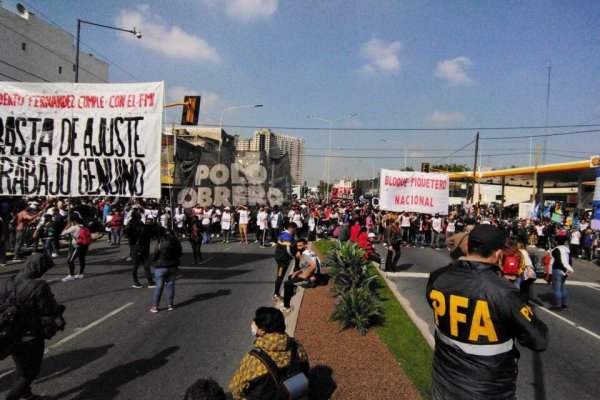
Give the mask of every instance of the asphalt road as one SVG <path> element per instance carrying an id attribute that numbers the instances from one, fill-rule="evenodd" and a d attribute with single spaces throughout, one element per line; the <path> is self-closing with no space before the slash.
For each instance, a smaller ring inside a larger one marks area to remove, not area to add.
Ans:
<path id="1" fill-rule="evenodd" d="M 549 310 L 554 297 L 550 286 L 540 279 L 532 288 L 532 302 L 536 304 L 535 313 L 549 326 L 550 336 L 549 348 L 544 353 L 536 353 L 520 346 L 521 358 L 519 363 L 518 394 L 520 399 L 550 400 L 579 399 L 598 399 L 597 376 L 597 368 L 600 362 L 600 266 L 580 260 L 575 260 L 574 265 L 575 273 L 568 279 L 569 306 L 571 310 L 567 312 L 554 312 Z M 425 299 L 425 291 L 428 273 L 448 264 L 450 260 L 447 250 L 435 250 L 427 248 L 403 248 L 398 273 L 388 274 L 402 296 L 409 302 L 411 307 L 420 318 L 428 324 L 429 331 L 433 334 L 433 314 Z"/>
<path id="2" fill-rule="evenodd" d="M 175 310 L 150 314 L 153 289 L 131 289 L 130 263 L 124 261 L 128 254 L 128 246 L 110 247 L 103 241 L 92 245 L 84 279 L 65 283 L 59 280 L 67 274 L 65 257 L 57 258 L 57 265 L 46 276 L 58 301 L 66 306 L 67 328 L 46 344 L 48 349 L 39 378 L 34 384 L 34 393 L 52 395 L 57 399 L 180 399 L 189 385 L 199 378 L 212 377 L 225 388 L 243 355 L 252 348 L 250 322 L 258 306 L 272 305 L 271 298 L 275 275 L 273 248 L 260 249 L 257 244 L 212 244 L 203 246 L 205 262 L 197 267 L 190 266 L 192 260 L 189 242 L 184 242 L 184 256 L 176 285 Z M 0 397 L 4 397 L 12 380 L 12 362 L 10 358 L 0 362 Z M 0 278 L 9 276 L 23 264 L 0 269 Z M 163 293 L 162 307 L 166 306 L 166 293 Z"/>

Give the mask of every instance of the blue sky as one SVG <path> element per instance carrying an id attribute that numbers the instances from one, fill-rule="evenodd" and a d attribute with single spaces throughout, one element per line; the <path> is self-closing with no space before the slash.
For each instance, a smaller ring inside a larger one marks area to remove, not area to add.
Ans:
<path id="1" fill-rule="evenodd" d="M 307 114 L 333 120 L 357 112 L 356 117 L 335 123 L 335 128 L 443 128 L 472 127 L 543 126 L 545 122 L 548 61 L 552 66 L 548 125 L 600 124 L 600 1 L 370 1 L 266 0 L 78 1 L 30 0 L 23 2 L 36 16 L 49 18 L 68 31 L 75 33 L 77 18 L 141 30 L 143 39 L 85 25 L 82 30 L 82 40 L 94 55 L 109 57 L 112 82 L 165 81 L 169 101 L 178 101 L 183 94 L 200 93 L 203 97 L 201 123 L 217 124 L 225 107 L 261 103 L 264 108 L 227 111 L 224 124 L 248 126 L 326 128 L 327 123 L 306 118 Z M 408 147 L 408 164 L 418 168 L 421 161 L 435 162 L 473 140 L 476 131 L 367 131 L 334 131 L 332 154 L 340 158 L 332 158 L 331 177 L 370 177 L 373 168 L 401 168 L 404 164 L 404 146 Z M 528 165 L 531 134 L 542 134 L 545 130 L 484 131 L 481 137 L 522 136 L 511 140 L 481 140 L 482 164 L 491 166 Z M 589 157 L 596 149 L 600 132 L 549 138 L 546 162 L 565 162 Z M 310 185 L 323 177 L 328 141 L 327 130 L 285 130 L 306 140 L 307 153 L 305 175 Z M 446 161 L 473 164 L 473 144 Z M 227 132 L 250 136 L 254 130 L 230 128 Z M 549 129 L 550 133 L 600 128 Z M 178 119 L 178 112 L 170 112 L 167 120 Z M 17 2 L 4 0 L 7 7 Z M 532 143 L 543 145 L 542 138 Z M 384 143 L 382 139 L 403 144 Z"/>

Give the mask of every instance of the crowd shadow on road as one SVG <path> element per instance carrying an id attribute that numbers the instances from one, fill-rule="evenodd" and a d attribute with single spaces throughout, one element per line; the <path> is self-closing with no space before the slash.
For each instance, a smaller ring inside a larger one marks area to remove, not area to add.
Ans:
<path id="1" fill-rule="evenodd" d="M 321 365 L 316 365 L 310 369 L 309 373 L 310 391 L 310 400 L 329 400 L 337 388 L 337 385 L 333 378 L 333 371 L 329 366 Z"/>
<path id="2" fill-rule="evenodd" d="M 50 356 L 44 359 L 40 375 L 39 375 L 34 384 L 40 384 L 64 376 L 105 356 L 115 344 L 110 344 L 102 346 L 78 349 Z M 14 375 L 10 374 L 0 379 L 0 392 L 6 391 L 11 387 Z"/>
<path id="3" fill-rule="evenodd" d="M 185 270 L 180 270 L 179 274 L 180 273 L 184 279 L 212 280 L 224 280 L 232 278 L 241 275 L 249 273 L 254 272 L 253 270 L 232 270 L 210 269 L 187 269 Z"/>
<path id="4" fill-rule="evenodd" d="M 177 303 L 177 308 L 181 308 L 195 303 L 212 299 L 217 297 L 230 295 L 232 290 L 226 290 L 220 289 L 215 292 L 203 293 L 197 295 L 189 299 L 179 303 Z"/>
<path id="5" fill-rule="evenodd" d="M 407 271 L 415 265 L 411 263 L 404 263 L 406 264 L 401 264 L 394 267 L 391 271 L 392 272 L 402 272 Z"/>
<path id="6" fill-rule="evenodd" d="M 163 350 L 152 357 L 140 359 L 120 365 L 99 374 L 98 377 L 82 384 L 53 396 L 54 399 L 66 398 L 78 393 L 77 397 L 71 399 L 86 400 L 92 399 L 105 400 L 115 399 L 120 393 L 120 387 L 126 384 L 166 365 L 169 361 L 168 357 L 180 349 L 180 346 L 171 346 Z"/>
<path id="7" fill-rule="evenodd" d="M 545 400 L 546 396 L 543 364 L 541 354 L 538 352 L 533 352 L 533 362 L 532 364 L 533 368 L 534 386 L 534 390 L 535 400 Z"/>
<path id="8" fill-rule="evenodd" d="M 203 256 L 206 261 L 196 268 L 220 268 L 224 269 L 234 267 L 238 267 L 242 265 L 261 261 L 271 259 L 273 258 L 273 252 L 265 253 L 254 253 L 250 252 L 246 253 L 238 253 L 218 251 L 219 252 L 203 252 Z M 184 252 L 184 254 L 181 260 L 182 265 L 192 266 L 193 258 L 192 254 Z"/>

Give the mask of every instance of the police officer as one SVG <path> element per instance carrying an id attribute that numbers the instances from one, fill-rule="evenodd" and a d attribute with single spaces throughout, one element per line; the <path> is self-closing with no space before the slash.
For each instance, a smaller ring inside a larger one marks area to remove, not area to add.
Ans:
<path id="1" fill-rule="evenodd" d="M 478 225 L 468 235 L 467 255 L 432 273 L 429 279 L 426 292 L 427 301 L 434 310 L 435 333 L 435 349 L 433 363 L 432 396 L 434 400 L 447 399 L 515 399 L 518 359 L 520 355 L 515 346 L 515 339 L 522 345 L 536 351 L 544 351 L 548 344 L 548 331 L 546 325 L 535 316 L 532 308 L 522 301 L 517 288 L 501 276 L 497 263 L 506 238 L 501 229 L 488 225 Z"/>

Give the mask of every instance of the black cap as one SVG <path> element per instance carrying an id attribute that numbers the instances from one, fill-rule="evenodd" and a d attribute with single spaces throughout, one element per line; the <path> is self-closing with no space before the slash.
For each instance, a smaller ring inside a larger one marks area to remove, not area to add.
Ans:
<path id="1" fill-rule="evenodd" d="M 486 251 L 492 251 L 502 249 L 505 243 L 505 235 L 503 230 L 488 224 L 482 224 L 474 227 L 469 234 L 469 248 L 474 248 Z"/>

